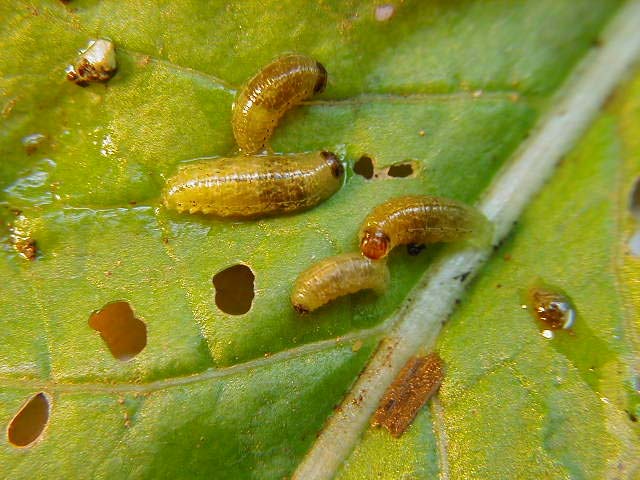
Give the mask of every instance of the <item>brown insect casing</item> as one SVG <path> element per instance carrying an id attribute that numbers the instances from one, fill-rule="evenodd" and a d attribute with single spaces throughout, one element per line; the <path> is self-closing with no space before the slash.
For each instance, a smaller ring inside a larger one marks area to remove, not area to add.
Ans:
<path id="1" fill-rule="evenodd" d="M 375 208 L 366 218 L 359 232 L 360 246 L 362 253 L 372 259 L 383 258 L 396 246 L 403 244 L 416 244 L 458 241 L 477 234 L 480 241 L 485 241 L 489 238 L 490 224 L 487 220 L 477 209 L 455 200 L 435 196 L 418 195 L 393 198 Z"/>
<path id="2" fill-rule="evenodd" d="M 90 40 L 86 49 L 84 49 L 74 65 L 69 65 L 66 69 L 68 81 L 72 81 L 81 86 L 86 86 L 91 82 L 106 82 L 116 73 L 117 67 L 115 48 L 114 44 L 111 40 L 105 39 Z"/>
<path id="3" fill-rule="evenodd" d="M 292 107 L 324 89 L 327 81 L 327 73 L 323 65 L 308 56 L 297 54 L 290 54 L 281 57 L 269 64 L 253 77 L 239 93 L 233 107 L 232 127 L 235 138 L 243 154 L 255 154 L 262 150 L 271 136 L 280 118 Z"/>
<path id="4" fill-rule="evenodd" d="M 328 151 L 302 154 L 249 156 L 200 160 L 183 165 L 174 176 L 168 179 L 163 194 L 163 200 L 166 207 L 180 212 L 201 213 L 222 217 L 249 218 L 288 213 L 312 207 L 329 197 L 341 188 L 345 169 L 336 156 Z"/>
<path id="5" fill-rule="evenodd" d="M 352 252 L 326 258 L 313 265 L 298 276 L 291 295 L 291 301 L 295 309 L 300 313 L 306 313 L 314 310 L 338 297 L 366 289 L 371 289 L 380 294 L 386 290 L 390 281 L 390 274 L 385 261 L 373 261 L 363 256 L 358 252 Z"/>
<path id="6" fill-rule="evenodd" d="M 437 353 L 431 353 L 426 356 L 417 356 L 409 359 L 385 393 L 379 404 L 371 422 L 372 426 L 380 425 L 387 429 L 394 437 L 398 438 L 403 434 L 412 422 L 420 409 L 438 389 L 444 376 L 444 369 L 442 360 Z"/>

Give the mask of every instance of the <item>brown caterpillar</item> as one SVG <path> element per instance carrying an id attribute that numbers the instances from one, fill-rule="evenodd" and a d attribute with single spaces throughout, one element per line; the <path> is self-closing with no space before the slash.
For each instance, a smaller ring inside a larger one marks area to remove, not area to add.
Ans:
<path id="1" fill-rule="evenodd" d="M 281 57 L 269 64 L 253 77 L 239 93 L 233 106 L 232 124 L 234 136 L 243 154 L 248 155 L 258 153 L 264 148 L 279 120 L 290 108 L 313 95 L 324 90 L 327 80 L 327 73 L 323 65 L 306 56 L 297 54 L 290 54 Z"/>
<path id="2" fill-rule="evenodd" d="M 252 156 L 200 160 L 182 166 L 174 176 L 168 179 L 163 194 L 163 202 L 167 208 L 182 212 L 210 214 L 221 217 L 250 218 L 288 213 L 312 207 L 334 194 L 341 186 L 345 168 L 334 154 L 327 151 L 301 154 Z"/>
<path id="3" fill-rule="evenodd" d="M 416 244 L 457 241 L 475 235 L 484 240 L 488 237 L 490 224 L 478 210 L 455 200 L 431 196 L 405 196 L 392 199 L 374 208 L 364 221 L 359 233 L 360 247 L 363 254 L 372 259 L 378 259 L 386 256 L 395 246 L 403 244 Z"/>
<path id="4" fill-rule="evenodd" d="M 343 254 L 327 258 L 315 264 L 300 274 L 296 280 L 291 296 L 291 301 L 297 313 L 307 313 L 314 310 L 338 297 L 356 292 L 365 289 L 371 289 L 381 295 L 386 289 L 390 280 L 390 274 L 385 261 L 373 261 L 356 252 Z"/>

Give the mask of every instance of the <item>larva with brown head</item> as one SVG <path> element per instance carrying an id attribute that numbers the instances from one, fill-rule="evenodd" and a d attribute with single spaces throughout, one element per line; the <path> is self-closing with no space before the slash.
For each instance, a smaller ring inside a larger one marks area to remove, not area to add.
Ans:
<path id="1" fill-rule="evenodd" d="M 168 208 L 180 212 L 199 213 L 221 217 L 242 218 L 251 218 L 290 213 L 312 207 L 328 198 L 340 189 L 344 175 L 344 167 L 334 153 L 320 152 L 298 154 L 249 156 L 200 160 L 183 165 L 174 176 L 168 179 L 163 194 L 163 203 Z"/>
<path id="2" fill-rule="evenodd" d="M 291 295 L 291 302 L 296 311 L 303 313 L 310 312 L 339 297 L 369 288 L 379 294 L 383 293 L 387 289 L 390 279 L 390 274 L 385 261 L 374 261 L 362 256 L 359 252 L 343 254 L 326 258 L 313 265 L 299 275 L 294 285 Z"/>
<path id="3" fill-rule="evenodd" d="M 235 139 L 243 154 L 248 155 L 257 153 L 263 150 L 281 117 L 291 108 L 309 97 L 324 90 L 327 80 L 327 73 L 323 65 L 308 56 L 297 54 L 291 54 L 280 57 L 266 66 L 252 78 L 238 94 L 233 107 L 232 126 Z"/>
<path id="4" fill-rule="evenodd" d="M 363 254 L 372 259 L 384 258 L 395 246 L 405 244 L 418 244 L 442 242 L 452 242 L 474 237 L 480 242 L 486 241 L 489 237 L 491 226 L 487 219 L 476 209 L 468 205 L 451 199 L 424 195 L 420 196 L 406 196 L 394 198 L 374 208 L 364 221 L 359 233 L 360 247 Z"/>

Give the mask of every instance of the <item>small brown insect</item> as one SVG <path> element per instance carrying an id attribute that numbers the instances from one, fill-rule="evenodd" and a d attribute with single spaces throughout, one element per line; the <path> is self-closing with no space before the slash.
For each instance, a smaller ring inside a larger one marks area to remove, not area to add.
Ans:
<path id="1" fill-rule="evenodd" d="M 87 48 L 81 51 L 81 54 L 74 65 L 69 65 L 66 70 L 68 80 L 74 82 L 80 86 L 86 86 L 90 82 L 104 82 L 110 79 L 115 73 L 117 69 L 115 47 L 112 41 L 105 39 L 99 39 L 89 41 Z"/>
<path id="2" fill-rule="evenodd" d="M 183 165 L 174 176 L 168 179 L 163 195 L 165 206 L 179 212 L 200 213 L 223 217 L 250 218 L 289 213 L 312 207 L 331 196 L 340 189 L 345 169 L 334 153 L 326 152 L 301 154 L 250 156 L 229 158 L 209 159 Z"/>
<path id="3" fill-rule="evenodd" d="M 458 241 L 476 234 L 481 241 L 489 237 L 490 224 L 482 214 L 474 208 L 454 200 L 431 196 L 404 196 L 391 199 L 376 207 L 366 218 L 359 233 L 360 247 L 363 254 L 372 259 L 378 259 L 386 256 L 395 246 L 403 244 L 416 244 Z"/>
<path id="4" fill-rule="evenodd" d="M 296 54 L 290 54 L 281 57 L 269 64 L 253 77 L 239 93 L 233 106 L 232 126 L 234 135 L 242 153 L 248 155 L 260 152 L 265 146 L 272 134 L 280 118 L 292 107 L 311 96 L 324 90 L 327 80 L 327 73 L 323 65 L 307 56 Z"/>
<path id="5" fill-rule="evenodd" d="M 439 388 L 444 374 L 443 362 L 436 352 L 425 356 L 412 357 L 404 366 L 383 396 L 371 422 L 372 426 L 381 425 L 389 431 L 391 435 L 397 438 L 403 434 L 412 422 L 420 409 Z"/>
<path id="6" fill-rule="evenodd" d="M 381 295 L 386 289 L 390 280 L 390 274 L 385 261 L 373 261 L 357 253 L 346 253 L 321 260 L 299 275 L 295 283 L 291 296 L 291 301 L 295 310 L 301 313 L 307 313 L 316 309 L 338 297 L 366 289 L 371 289 Z"/>

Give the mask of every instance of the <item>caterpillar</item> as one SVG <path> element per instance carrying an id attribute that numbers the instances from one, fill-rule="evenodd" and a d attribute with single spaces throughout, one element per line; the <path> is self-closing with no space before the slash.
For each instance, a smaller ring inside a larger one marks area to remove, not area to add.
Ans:
<path id="1" fill-rule="evenodd" d="M 309 57 L 298 54 L 290 54 L 281 57 L 269 64 L 253 77 L 239 93 L 233 105 L 232 128 L 237 143 L 242 153 L 248 155 L 260 152 L 265 146 L 272 134 L 280 118 L 292 107 L 311 96 L 324 90 L 327 80 L 327 73 L 323 65 Z"/>
<path id="2" fill-rule="evenodd" d="M 359 232 L 360 248 L 363 254 L 369 258 L 378 259 L 386 256 L 395 246 L 403 244 L 416 244 L 457 241 L 477 234 L 482 241 L 489 237 L 490 223 L 478 210 L 455 200 L 431 196 L 405 196 L 393 198 L 376 207 L 366 218 Z"/>
<path id="3" fill-rule="evenodd" d="M 163 203 L 168 208 L 180 212 L 199 213 L 221 217 L 250 218 L 289 213 L 312 207 L 331 196 L 340 189 L 345 169 L 335 154 L 323 151 L 313 153 L 233 157 L 229 158 L 205 159 L 183 165 L 175 175 L 167 180 L 163 195 Z"/>
<path id="4" fill-rule="evenodd" d="M 358 252 L 328 257 L 313 265 L 299 275 L 294 285 L 291 295 L 291 301 L 294 308 L 298 313 L 308 313 L 341 296 L 353 293 L 366 289 L 371 289 L 381 295 L 386 289 L 390 281 L 390 274 L 385 261 L 373 261 L 363 256 Z"/>

